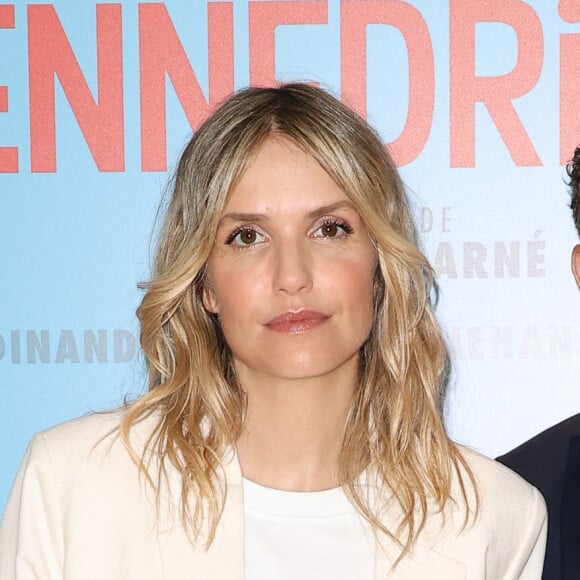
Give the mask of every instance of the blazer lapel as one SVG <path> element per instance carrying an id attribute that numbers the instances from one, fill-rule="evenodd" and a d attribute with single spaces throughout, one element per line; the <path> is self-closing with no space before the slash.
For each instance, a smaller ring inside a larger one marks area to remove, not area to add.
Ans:
<path id="1" fill-rule="evenodd" d="M 418 542 L 412 551 L 393 569 L 393 565 L 398 555 L 398 546 L 387 550 L 377 540 L 376 547 L 374 580 L 387 580 L 391 579 L 402 580 L 465 580 L 466 576 L 465 564 L 438 552 L 434 549 Z"/>
<path id="2" fill-rule="evenodd" d="M 428 518 L 426 525 L 412 550 L 394 568 L 393 566 L 400 554 L 400 547 L 386 537 L 376 534 L 374 573 L 374 580 L 388 580 L 392 579 L 401 580 L 465 580 L 466 576 L 465 564 L 436 550 L 436 542 L 440 540 L 442 531 L 443 521 L 438 512 L 434 510 L 435 517 Z M 382 513 L 380 517 L 385 526 L 390 529 L 394 529 L 402 517 L 400 505 L 391 497 L 385 504 L 381 497 L 380 487 L 367 472 L 360 482 L 367 487 L 369 495 L 368 499 L 376 506 L 384 505 L 377 509 Z M 448 514 L 448 518 L 452 519 L 454 515 Z"/>
<path id="3" fill-rule="evenodd" d="M 224 462 L 225 477 L 227 482 L 227 493 L 224 507 L 213 543 L 207 551 L 202 547 L 193 547 L 183 530 L 179 515 L 173 510 L 164 512 L 160 522 L 159 547 L 163 564 L 164 580 L 243 580 L 245 572 L 244 533 L 243 488 L 241 471 L 233 450 Z M 173 485 L 172 495 L 175 503 L 177 489 Z"/>

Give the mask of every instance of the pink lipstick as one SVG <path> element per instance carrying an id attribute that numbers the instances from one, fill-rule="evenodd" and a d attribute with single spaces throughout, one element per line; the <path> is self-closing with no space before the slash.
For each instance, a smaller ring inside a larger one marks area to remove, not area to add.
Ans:
<path id="1" fill-rule="evenodd" d="M 276 332 L 290 334 L 299 334 L 310 330 L 324 323 L 330 317 L 319 312 L 307 310 L 302 310 L 298 312 L 287 312 L 275 317 L 266 323 L 265 326 Z"/>

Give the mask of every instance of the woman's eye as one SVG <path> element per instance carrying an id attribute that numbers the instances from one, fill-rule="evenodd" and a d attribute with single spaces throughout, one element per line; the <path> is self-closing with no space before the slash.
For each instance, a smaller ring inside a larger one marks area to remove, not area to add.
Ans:
<path id="1" fill-rule="evenodd" d="M 345 223 L 335 222 L 327 222 L 317 228 L 314 232 L 314 237 L 329 238 L 343 237 L 348 234 L 352 233 L 352 228 Z"/>
<path id="2" fill-rule="evenodd" d="M 256 231 L 255 229 L 249 228 L 243 228 L 233 232 L 226 241 L 227 244 L 231 244 L 239 246 L 251 246 L 257 243 L 264 241 L 264 236 Z"/>

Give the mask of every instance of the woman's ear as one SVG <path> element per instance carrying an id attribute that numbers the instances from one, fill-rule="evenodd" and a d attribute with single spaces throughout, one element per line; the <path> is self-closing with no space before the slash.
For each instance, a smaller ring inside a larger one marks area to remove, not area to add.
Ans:
<path id="1" fill-rule="evenodd" d="M 580 288 L 580 243 L 574 247 L 572 254 L 572 270 L 576 280 L 579 290 Z"/>
<path id="2" fill-rule="evenodd" d="M 202 299 L 204 307 L 208 312 L 215 314 L 219 314 L 219 306 L 216 299 L 214 291 L 210 287 L 206 281 L 203 288 L 202 293 Z"/>

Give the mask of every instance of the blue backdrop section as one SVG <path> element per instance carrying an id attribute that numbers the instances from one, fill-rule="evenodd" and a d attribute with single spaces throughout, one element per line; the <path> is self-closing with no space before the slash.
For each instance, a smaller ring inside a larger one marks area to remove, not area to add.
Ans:
<path id="1" fill-rule="evenodd" d="M 57 172 L 37 174 L 31 170 L 28 31 L 27 2 L 0 3 L 14 8 L 15 28 L 0 28 L 0 86 L 8 87 L 8 111 L 0 113 L 0 146 L 18 146 L 19 172 L 0 174 L 0 272 L 0 511 L 4 504 L 26 444 L 34 432 L 84 413 L 118 406 L 127 397 L 142 393 L 146 380 L 138 348 L 138 326 L 134 313 L 141 296 L 136 284 L 148 277 L 156 211 L 172 168 L 192 131 L 170 79 L 166 79 L 168 172 L 141 172 L 141 125 L 138 2 L 124 0 L 122 6 L 125 154 L 124 172 L 99 172 L 63 88 L 56 79 Z M 476 165 L 470 169 L 450 167 L 450 4 L 441 1 L 413 0 L 431 35 L 435 67 L 435 102 L 430 135 L 418 158 L 401 169 L 417 218 L 423 248 L 438 270 L 441 292 L 438 314 L 448 335 L 454 358 L 454 371 L 446 403 L 446 421 L 453 437 L 494 456 L 556 421 L 580 410 L 578 387 L 580 351 L 578 293 L 569 270 L 571 247 L 576 243 L 559 156 L 560 34 L 580 34 L 580 24 L 565 23 L 558 14 L 558 2 L 527 1 L 541 22 L 544 39 L 543 68 L 539 83 L 513 103 L 543 165 L 517 168 L 485 106 L 476 104 Z M 409 65 L 404 35 L 394 26 L 377 23 L 366 27 L 367 116 L 388 143 L 403 130 L 409 103 Z M 277 80 L 314 80 L 341 96 L 341 2 L 327 1 L 327 24 L 281 24 L 275 31 L 275 73 Z M 203 93 L 209 97 L 207 8 L 209 1 L 164 2 Z M 52 3 L 94 97 L 97 93 L 95 3 L 62 0 Z M 518 61 L 518 38 L 512 26 L 487 21 L 476 26 L 476 75 L 485 76 L 508 75 Z M 233 3 L 234 87 L 250 83 L 250 50 L 248 0 L 237 0 Z"/>

